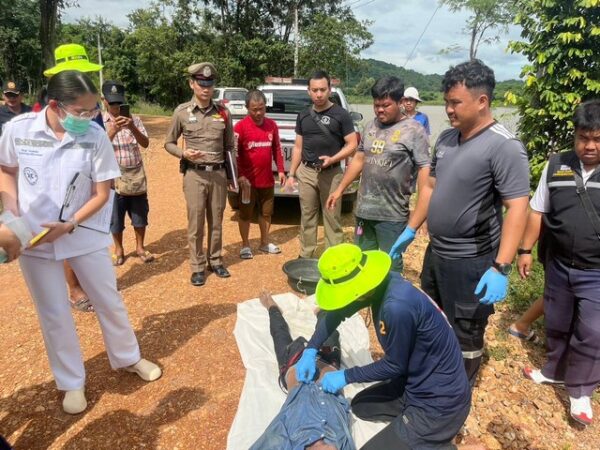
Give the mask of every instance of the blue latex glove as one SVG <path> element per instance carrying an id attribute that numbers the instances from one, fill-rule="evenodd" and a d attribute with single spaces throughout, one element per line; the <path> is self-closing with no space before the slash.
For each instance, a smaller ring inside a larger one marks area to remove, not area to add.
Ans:
<path id="1" fill-rule="evenodd" d="M 340 370 L 336 371 L 328 372 L 322 378 L 320 383 L 323 390 L 328 393 L 335 394 L 347 385 L 347 383 L 344 370 Z"/>
<path id="2" fill-rule="evenodd" d="M 407 247 L 411 244 L 414 239 L 416 234 L 416 230 L 408 226 L 404 230 L 394 243 L 389 253 L 392 259 L 397 259 L 406 251 Z"/>
<path id="3" fill-rule="evenodd" d="M 489 268 L 484 274 L 480 280 L 475 290 L 475 296 L 482 293 L 485 286 L 486 291 L 485 295 L 480 299 L 480 303 L 490 305 L 502 301 L 507 296 L 508 281 L 508 277 L 500 273 L 493 268 Z"/>
<path id="4" fill-rule="evenodd" d="M 309 383 L 313 381 L 316 371 L 316 361 L 317 349 L 312 348 L 308 348 L 304 350 L 304 351 L 299 361 L 294 365 L 296 372 L 296 377 L 299 382 L 305 383 Z"/>

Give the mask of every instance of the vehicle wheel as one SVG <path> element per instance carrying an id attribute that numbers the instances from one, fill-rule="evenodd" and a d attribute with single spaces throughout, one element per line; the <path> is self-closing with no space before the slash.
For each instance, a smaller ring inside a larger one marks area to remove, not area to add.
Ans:
<path id="1" fill-rule="evenodd" d="M 230 207 L 234 210 L 238 210 L 239 208 L 239 197 L 238 193 L 229 191 L 227 193 L 228 202 Z"/>
<path id="2" fill-rule="evenodd" d="M 354 208 L 354 199 L 344 199 L 346 200 L 342 200 L 341 212 L 344 214 L 348 213 L 352 213 Z"/>

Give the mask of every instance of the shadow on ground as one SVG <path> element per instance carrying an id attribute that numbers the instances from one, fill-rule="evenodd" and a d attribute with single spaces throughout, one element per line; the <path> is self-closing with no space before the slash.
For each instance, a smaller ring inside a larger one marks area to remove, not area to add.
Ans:
<path id="1" fill-rule="evenodd" d="M 131 394 L 144 386 L 145 382 L 133 374 L 122 371 L 111 371 L 106 353 L 104 352 L 84 362 L 87 374 L 86 391 L 88 409 L 80 415 L 72 416 L 64 413 L 61 408 L 62 397 L 56 389 L 54 382 L 48 382 L 20 389 L 10 396 L 0 399 L 0 432 L 5 436 L 9 436 L 22 429 L 19 437 L 13 444 L 15 449 L 46 449 L 60 436 L 93 409 L 104 393 L 119 394 L 125 396 Z M 141 422 L 148 425 L 161 420 L 176 421 L 189 412 L 200 407 L 205 400 L 202 391 L 183 387 L 164 398 L 154 411 L 147 416 L 137 416 L 125 410 L 114 411 L 89 425 L 70 442 L 67 448 L 82 448 L 76 443 L 85 441 L 85 436 L 99 426 L 106 427 L 107 442 L 94 442 L 94 448 L 131 448 L 144 447 L 153 448 L 158 435 L 158 426 L 143 428 Z M 210 323 L 235 313 L 237 307 L 232 304 L 204 304 L 166 313 L 145 317 L 141 329 L 136 332 L 143 354 L 160 364 L 160 360 L 169 356 L 206 327 Z M 117 428 L 120 436 L 131 435 L 131 439 L 136 439 L 134 446 L 129 441 L 120 446 L 110 445 Z M 155 383 L 169 382 L 169 368 L 165 367 L 163 378 Z M 171 404 L 176 411 L 170 411 Z M 185 402 L 179 403 L 183 397 Z"/>

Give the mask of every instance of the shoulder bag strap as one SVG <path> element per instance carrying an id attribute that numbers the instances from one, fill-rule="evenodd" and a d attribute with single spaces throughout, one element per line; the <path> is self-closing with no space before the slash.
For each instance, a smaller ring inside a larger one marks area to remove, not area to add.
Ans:
<path id="1" fill-rule="evenodd" d="M 333 134 L 330 129 L 327 128 L 320 120 L 320 119 L 317 114 L 311 106 L 309 110 L 310 111 L 310 115 L 313 120 L 318 127 L 320 128 L 323 133 L 330 141 L 330 142 L 335 143 L 336 147 L 340 145 L 340 143 Z"/>
<path id="2" fill-rule="evenodd" d="M 586 188 L 583 182 L 582 176 L 578 172 L 574 171 L 574 175 L 576 186 L 576 191 L 581 201 L 583 207 L 590 221 L 599 240 L 600 240 L 600 218 L 590 198 Z"/>

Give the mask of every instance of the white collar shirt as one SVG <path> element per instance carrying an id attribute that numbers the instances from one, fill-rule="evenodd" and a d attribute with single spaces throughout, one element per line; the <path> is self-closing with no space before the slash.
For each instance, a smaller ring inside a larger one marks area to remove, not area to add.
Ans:
<path id="1" fill-rule="evenodd" d="M 18 199 L 20 215 L 26 219 L 33 233 L 37 234 L 43 229 L 41 224 L 58 220 L 68 186 L 78 172 L 85 174 L 95 182 L 107 181 L 120 176 L 120 170 L 115 158 L 114 151 L 105 131 L 92 120 L 89 130 L 83 135 L 75 137 L 66 132 L 62 140 L 58 139 L 46 122 L 46 108 L 38 113 L 29 113 L 18 116 L 4 127 L 0 142 L 0 165 L 11 167 L 18 167 Z M 25 250 L 22 254 L 49 259 L 60 260 L 93 252 L 109 246 L 112 242 L 111 235 L 90 229 L 79 227 L 72 233 L 64 235 L 52 243 L 43 244 L 29 250 Z"/>

